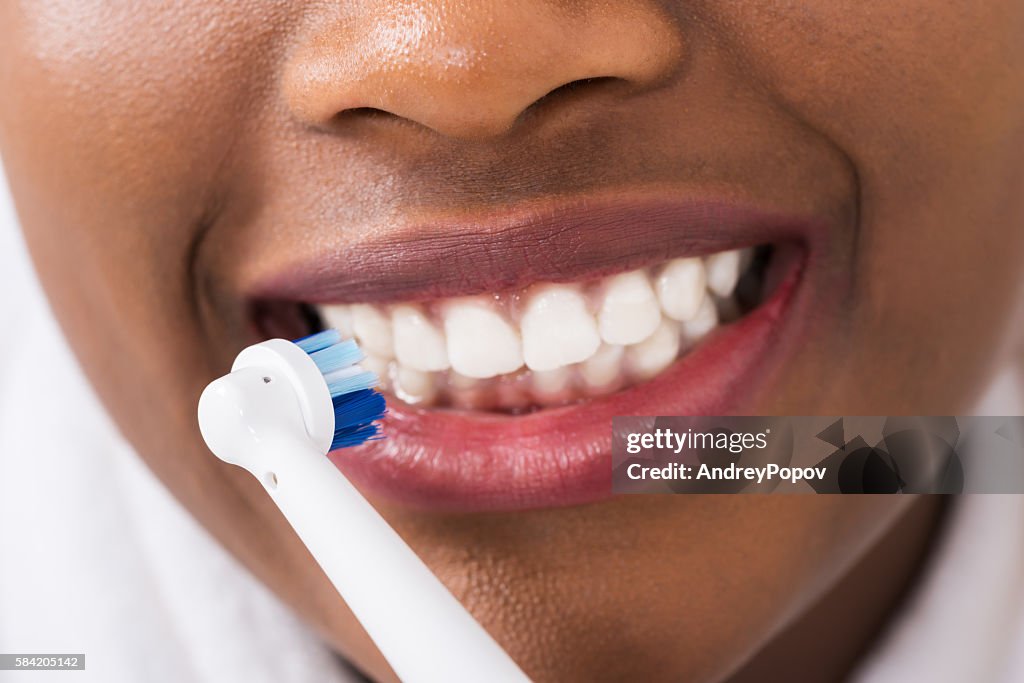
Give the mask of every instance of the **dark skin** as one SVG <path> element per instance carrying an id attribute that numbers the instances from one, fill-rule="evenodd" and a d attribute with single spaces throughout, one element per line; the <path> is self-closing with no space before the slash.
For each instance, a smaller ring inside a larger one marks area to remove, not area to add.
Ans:
<path id="1" fill-rule="evenodd" d="M 142 7 L 136 3 L 0 2 L 0 147 L 31 253 L 61 324 L 106 406 L 147 464 L 209 530 L 343 654 L 374 679 L 391 680 L 388 668 L 255 480 L 209 455 L 195 425 L 195 398 L 250 339 L 238 292 L 288 255 L 365 242 L 387 243 L 392 225 L 443 210 L 470 214 L 578 191 L 659 186 L 716 193 L 825 216 L 846 236 L 847 249 L 829 255 L 834 274 L 853 283 L 850 297 L 808 323 L 804 346 L 742 410 L 746 414 L 954 414 L 966 410 L 1017 333 L 1008 326 L 1019 303 L 1024 240 L 1024 5 L 1002 0 L 966 7 L 920 0 L 891 2 L 469 3 L 292 3 L 252 0 Z M 792 679 L 792 652 L 817 656 L 799 680 L 837 681 L 874 639 L 918 568 L 939 513 L 937 500 L 905 497 L 627 497 L 584 507 L 484 515 L 434 515 L 375 499 L 375 505 L 503 646 L 538 681 L 653 680 L 706 682 Z M 596 80 L 538 101 L 560 85 L 590 77 Z"/>

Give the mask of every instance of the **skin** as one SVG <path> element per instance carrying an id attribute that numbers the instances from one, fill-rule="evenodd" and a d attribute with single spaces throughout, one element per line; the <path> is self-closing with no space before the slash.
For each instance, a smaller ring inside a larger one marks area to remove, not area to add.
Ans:
<path id="1" fill-rule="evenodd" d="M 390 225 L 439 211 L 491 211 L 540 197 L 617 188 L 671 185 L 821 214 L 852 236 L 849 250 L 835 257 L 835 272 L 853 282 L 850 297 L 807 327 L 803 347 L 780 371 L 769 395 L 750 397 L 747 414 L 953 414 L 967 410 L 1005 348 L 1020 337 L 1009 326 L 1020 300 L 1024 229 L 1024 4 L 1005 0 L 963 5 L 922 0 L 753 2 L 406 2 L 288 3 L 271 0 L 153 4 L 64 1 L 0 2 L 0 148 L 32 255 L 61 324 L 110 413 L 153 471 L 220 541 L 372 679 L 393 676 L 254 480 L 208 455 L 195 424 L 195 398 L 250 338 L 238 292 L 289 255 L 389 239 Z M 785 679 L 795 655 L 816 657 L 799 679 L 837 680 L 870 644 L 915 573 L 939 514 L 935 499 L 848 497 L 628 497 L 590 506 L 511 514 L 439 515 L 373 502 L 530 675 L 539 681 L 612 680 L 735 681 Z M 595 81 L 537 100 L 565 83 L 597 77 Z"/>

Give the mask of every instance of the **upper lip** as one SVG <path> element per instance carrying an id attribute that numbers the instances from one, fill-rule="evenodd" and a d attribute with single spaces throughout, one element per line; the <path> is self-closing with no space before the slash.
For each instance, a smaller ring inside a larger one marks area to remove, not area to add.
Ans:
<path id="1" fill-rule="evenodd" d="M 470 217 L 443 216 L 389 231 L 386 239 L 362 244 L 338 244 L 336 248 L 317 248 L 316 253 L 302 254 L 253 280 L 244 293 L 247 299 L 293 300 L 308 303 L 363 303 L 422 300 L 513 290 L 538 282 L 561 282 L 585 280 L 650 265 L 676 257 L 695 256 L 752 245 L 797 238 L 807 240 L 813 232 L 806 219 L 718 200 L 684 200 L 661 197 L 636 197 L 623 199 L 581 200 Z"/>

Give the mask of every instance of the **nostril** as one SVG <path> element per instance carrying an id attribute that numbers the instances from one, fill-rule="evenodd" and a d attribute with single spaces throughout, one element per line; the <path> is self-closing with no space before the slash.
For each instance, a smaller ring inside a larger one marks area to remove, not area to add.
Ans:
<path id="1" fill-rule="evenodd" d="M 585 89 L 595 89 L 614 82 L 619 82 L 622 80 L 615 77 L 606 76 L 604 77 L 591 77 L 579 79 L 569 82 L 555 88 L 538 100 L 538 102 L 546 99 L 562 95 L 566 95 Z"/>
<path id="2" fill-rule="evenodd" d="M 628 81 L 610 76 L 596 76 L 589 78 L 583 78 L 564 83 L 531 102 L 520 114 L 517 118 L 518 121 L 539 115 L 542 111 L 549 110 L 562 103 L 578 100 L 614 88 L 628 85 Z"/>
<path id="3" fill-rule="evenodd" d="M 607 89 L 617 84 L 626 83 L 622 79 L 611 76 L 597 76 L 590 78 L 583 78 L 563 84 L 543 95 L 530 104 L 525 111 L 535 109 L 563 98 L 578 96 L 585 91 L 589 92 Z"/>
<path id="4" fill-rule="evenodd" d="M 333 117 L 335 122 L 340 122 L 359 119 L 369 120 L 378 119 L 391 119 L 399 117 L 392 113 L 382 109 L 371 107 L 355 107 L 341 110 Z"/>
<path id="5" fill-rule="evenodd" d="M 565 83 L 551 90 L 534 101 L 519 113 L 515 120 L 521 120 L 549 107 L 556 106 L 560 103 L 610 89 L 616 86 L 626 85 L 627 81 L 617 77 L 603 76 L 577 79 Z M 418 123 L 415 119 L 410 119 L 380 108 L 367 106 L 344 108 L 331 118 L 330 125 L 334 127 L 360 122 L 400 121 Z"/>
<path id="6" fill-rule="evenodd" d="M 297 122 L 318 132 L 349 133 L 364 126 L 391 130 L 409 124 L 461 141 L 495 139 L 509 132 L 525 110 L 535 110 L 557 101 L 559 110 L 611 88 L 629 94 L 661 86 L 680 69 L 684 55 L 681 23 L 657 3 L 591 3 L 578 12 L 575 3 L 539 3 L 525 11 L 521 3 L 453 3 L 459 10 L 423 13 L 419 3 L 382 3 L 389 11 L 371 11 L 372 3 L 324 3 L 323 14 L 311 10 L 307 28 L 296 29 L 296 44 L 289 47 L 279 86 L 287 110 Z M 354 6 L 334 16 L 334 4 Z"/>

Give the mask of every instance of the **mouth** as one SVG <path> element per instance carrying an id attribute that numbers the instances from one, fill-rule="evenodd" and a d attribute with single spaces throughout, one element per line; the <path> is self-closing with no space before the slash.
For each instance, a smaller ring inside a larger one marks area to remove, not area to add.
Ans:
<path id="1" fill-rule="evenodd" d="M 360 247 L 297 263 L 261 281 L 246 297 L 257 336 L 295 338 L 331 327 L 355 338 L 367 356 L 362 365 L 378 373 L 389 406 L 381 441 L 331 453 L 331 460 L 366 491 L 414 507 L 459 511 L 508 510 L 590 503 L 611 496 L 611 418 L 620 415 L 735 414 L 792 349 L 783 333 L 802 294 L 816 233 L 813 221 L 725 203 L 642 201 L 582 204 L 461 223 L 445 220 L 404 232 L 384 246 Z"/>

